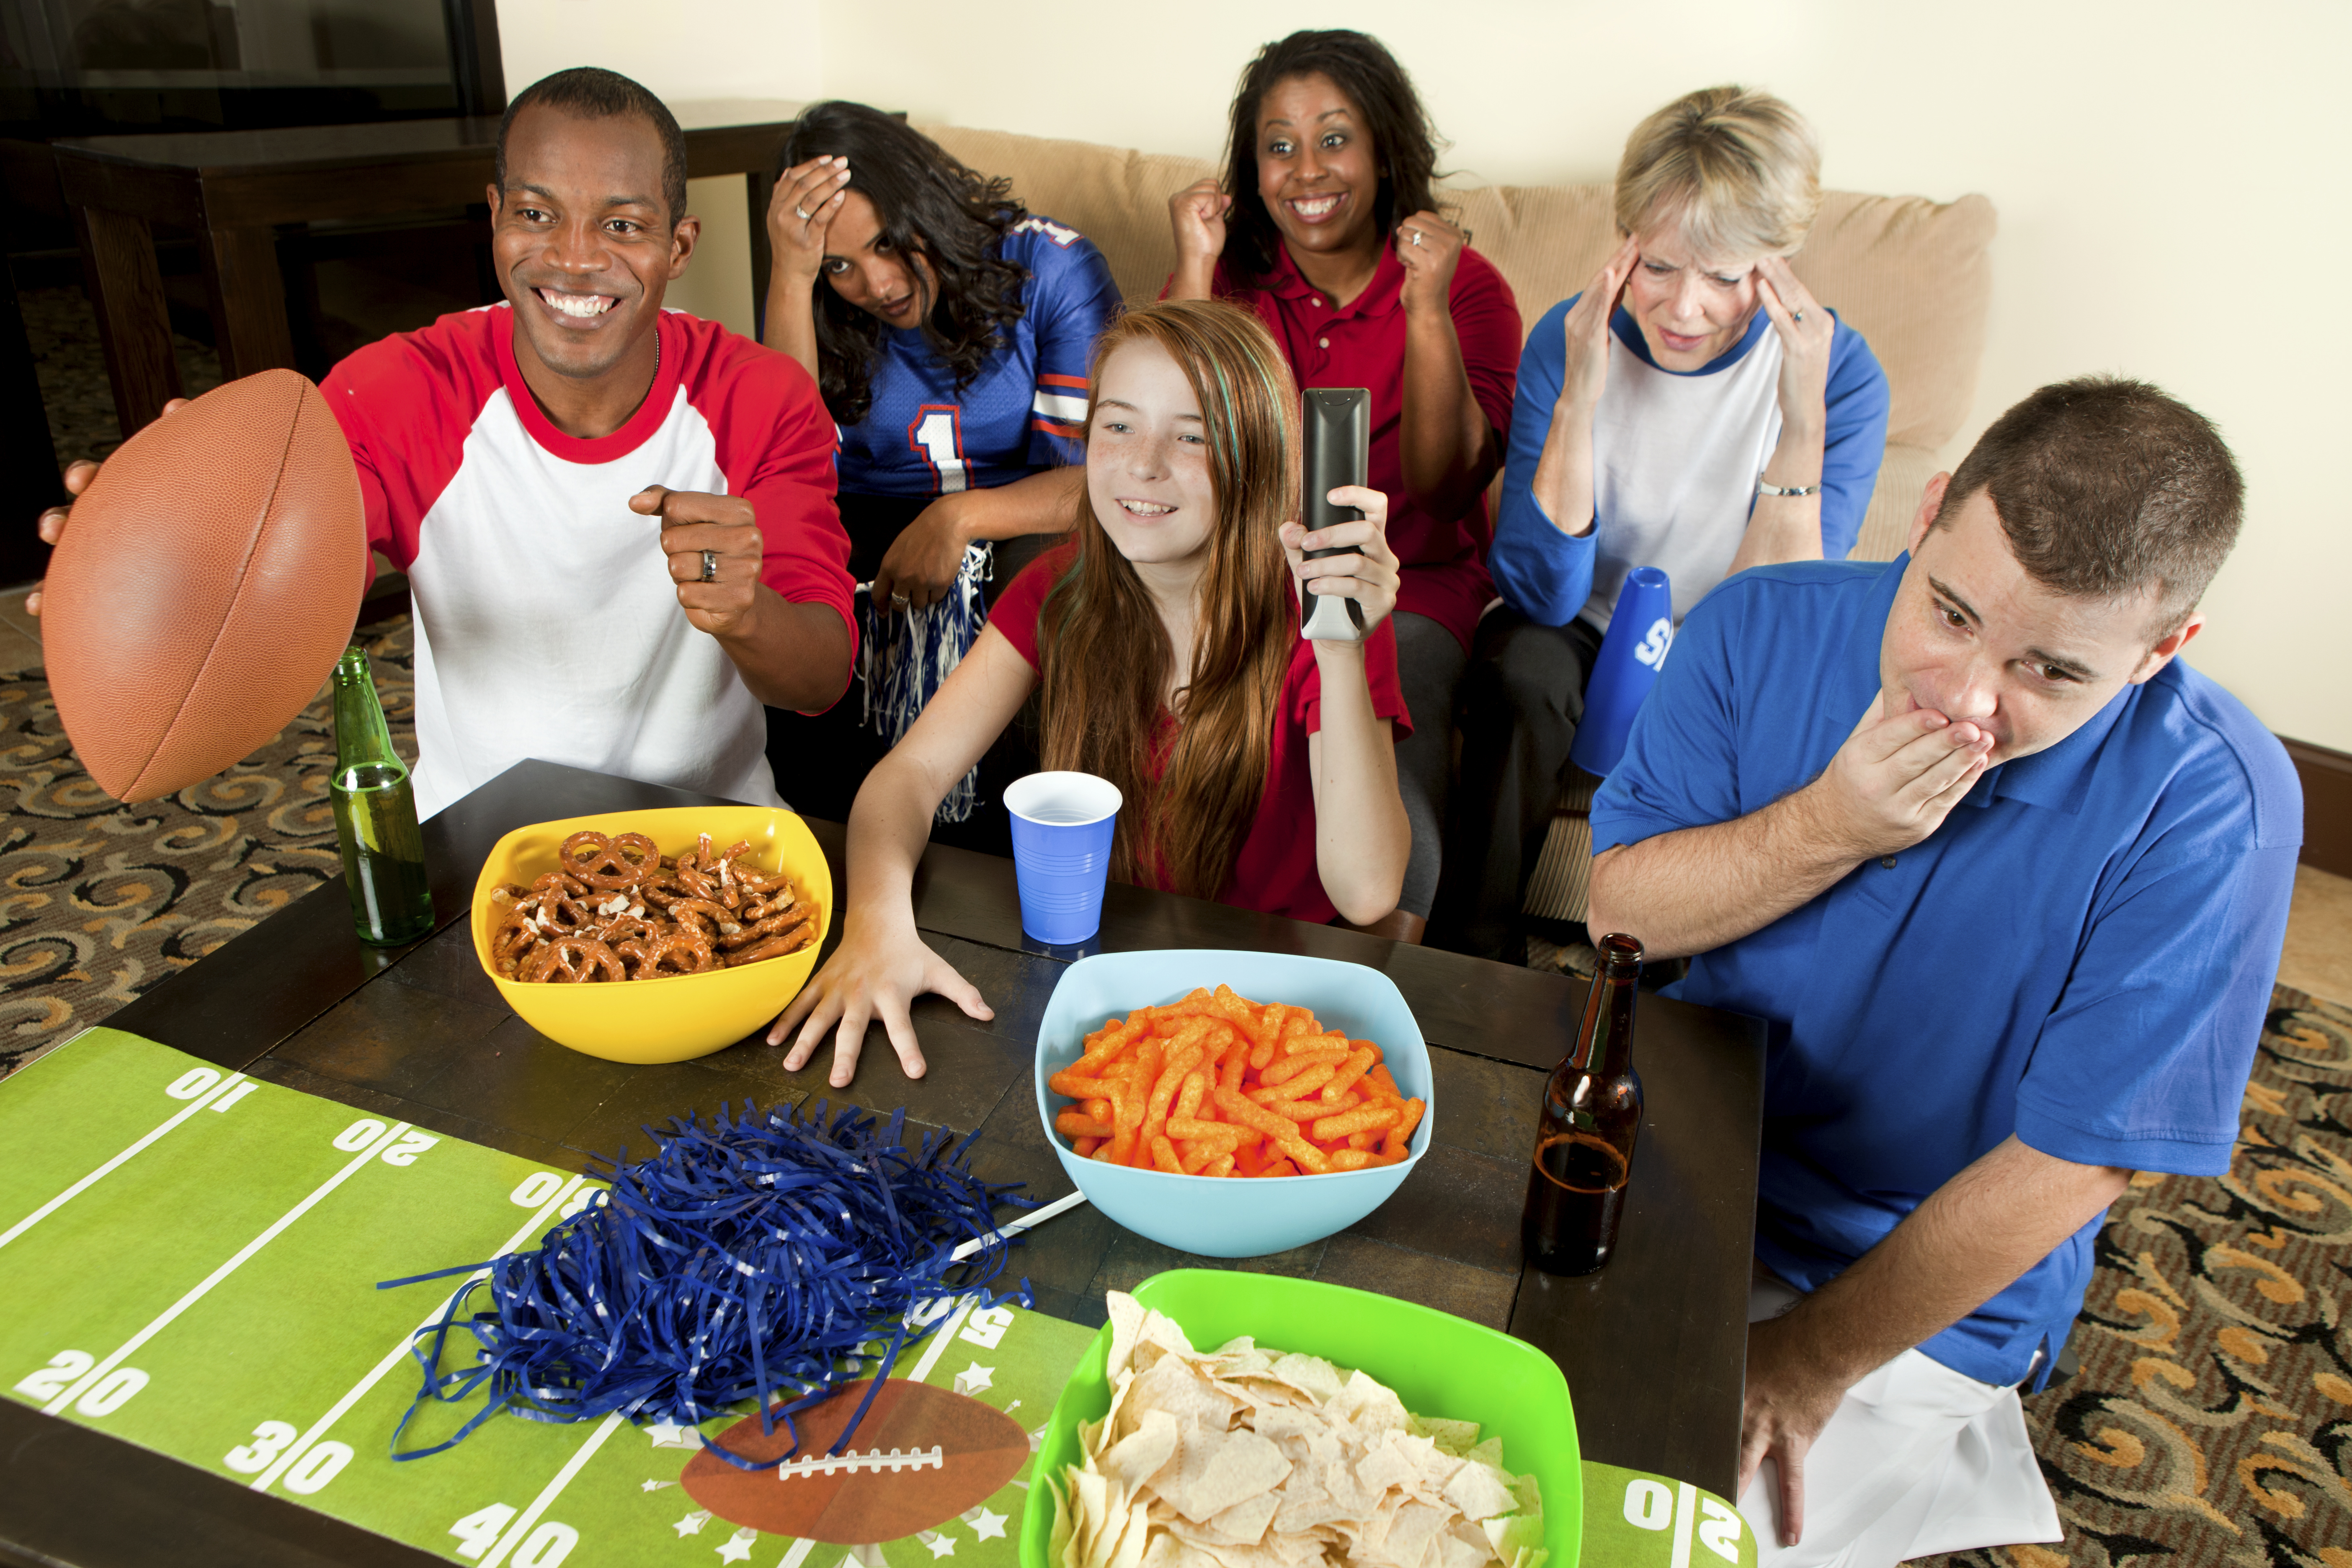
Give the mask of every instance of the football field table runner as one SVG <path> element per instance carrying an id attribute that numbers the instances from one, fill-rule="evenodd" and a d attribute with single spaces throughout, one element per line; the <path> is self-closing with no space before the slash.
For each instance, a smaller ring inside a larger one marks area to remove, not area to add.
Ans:
<path id="1" fill-rule="evenodd" d="M 1423 1301 L 1511 1331 L 1552 1353 L 1571 1384 L 1586 1460 L 1733 1490 L 1760 1106 L 1761 1029 L 1751 1021 L 1645 996 L 1638 1047 L 1649 1102 L 1619 1254 L 1603 1275 L 1568 1281 L 1520 1270 L 1516 1231 L 1537 1100 L 1580 1012 L 1584 987 L 1567 979 L 1119 885 L 1108 890 L 1101 936 L 1085 950 L 1039 950 L 1021 937 L 1011 862 L 934 847 L 917 875 L 917 923 L 995 1008 L 984 1024 L 932 997 L 914 1008 L 929 1073 L 907 1081 L 877 1029 L 846 1098 L 826 1089 L 824 1054 L 796 1075 L 756 1039 L 695 1062 L 640 1068 L 579 1056 L 539 1037 L 506 1008 L 476 962 L 465 918 L 477 869 L 499 836 L 530 821 L 709 800 L 537 762 L 520 765 L 425 824 L 440 930 L 410 948 L 372 952 L 352 939 L 342 889 L 331 882 L 125 1007 L 55 1062 L 161 1045 L 191 1059 L 159 1085 L 126 1072 L 65 1092 L 34 1185 L 37 1208 L 175 1117 L 172 1129 L 0 1248 L 11 1298 L 0 1390 L 37 1382 L 0 1401 L 0 1561 L 143 1565 L 165 1547 L 178 1564 L 521 1563 L 674 1560 L 660 1544 L 613 1557 L 663 1500 L 678 1561 L 736 1560 L 736 1527 L 716 1519 L 693 1531 L 677 1482 L 689 1456 L 625 1423 L 610 1432 L 496 1418 L 447 1454 L 393 1467 L 371 1422 L 415 1392 L 415 1363 L 394 1360 L 395 1343 L 447 1299 L 447 1280 L 377 1292 L 374 1281 L 467 1262 L 529 1242 L 584 1189 L 592 1153 L 649 1152 L 643 1126 L 730 1103 L 905 1106 L 910 1139 L 933 1127 L 974 1134 L 972 1170 L 1047 1201 L 1071 1190 L 1037 1119 L 1030 1070 L 1037 1024 L 1059 972 L 1083 952 L 1200 946 L 1303 952 L 1380 967 L 1399 984 L 1433 1048 L 1433 1149 L 1391 1202 L 1339 1237 L 1242 1268 L 1299 1274 Z M 1031 1281 L 1037 1310 L 1004 1319 L 1005 1357 L 943 1348 L 924 1380 L 951 1392 L 967 1365 L 993 1370 L 979 1397 L 1033 1431 L 1050 1411 L 1054 1391 L 1011 1392 L 1005 1377 L 1057 1378 L 1104 1316 L 1102 1295 L 1171 1266 L 1232 1267 L 1161 1249 L 1084 1206 L 1046 1223 L 1011 1253 L 997 1290 Z M 205 1163 L 200 1141 L 244 1114 L 273 1131 L 268 1157 Z M 921 1555 L 977 1561 L 1000 1544 L 958 1521 Z M 800 1568 L 773 1534 L 744 1544 L 757 1568 Z M 95 1240 L 65 1217 L 86 1202 L 121 1220 Z M 257 1240 L 259 1247 L 143 1340 L 151 1325 Z M 1689 1509 L 1662 1505 L 1666 1534 L 1690 1551 Z M 812 822 L 843 887 L 838 826 Z M 82 1242 L 30 1266 L 48 1228 Z M 340 1334 L 335 1356 L 272 1354 Z M 0 1105 L 53 1065 L 40 1062 L 0 1089 Z M 105 1288 L 44 1290 L 64 1269 Z M 901 1375 L 951 1335 L 932 1337 L 902 1360 Z M 540 1504 L 566 1463 L 594 1441 L 572 1477 Z M 345 1488 L 384 1513 L 328 1500 Z M 65 1301 L 103 1303 L 86 1327 Z M 376 1204 L 398 1224 L 352 1221 Z"/>

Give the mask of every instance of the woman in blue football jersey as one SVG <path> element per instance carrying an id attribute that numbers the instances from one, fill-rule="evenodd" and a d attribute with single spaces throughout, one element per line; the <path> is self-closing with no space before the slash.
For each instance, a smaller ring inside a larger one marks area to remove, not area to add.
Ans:
<path id="1" fill-rule="evenodd" d="M 897 118 L 853 102 L 811 105 L 785 134 L 767 221 L 772 256 L 761 342 L 795 358 L 813 374 L 839 427 L 839 501 L 856 580 L 873 584 L 862 608 L 859 686 L 824 716 L 772 715 L 770 751 L 783 794 L 800 810 L 844 820 L 866 772 L 912 720 L 976 635 L 985 615 L 982 582 L 1006 583 L 1039 546 L 1026 542 L 1068 530 L 1080 499 L 1086 382 L 1092 342 L 1121 304 L 1101 253 L 1076 230 L 1028 213 L 1003 179 L 984 179 Z M 985 765 L 940 807 L 943 824 L 970 819 L 990 769 Z M 999 847 L 1003 826 L 992 811 L 973 822 L 975 847 Z M 1022 540 L 996 562 L 994 544 Z"/>

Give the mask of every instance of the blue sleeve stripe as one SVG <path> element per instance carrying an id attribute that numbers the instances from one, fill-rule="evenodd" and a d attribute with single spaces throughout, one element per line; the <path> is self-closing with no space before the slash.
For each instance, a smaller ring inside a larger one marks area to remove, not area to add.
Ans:
<path id="1" fill-rule="evenodd" d="M 1885 454 L 1891 398 L 1889 386 L 1883 370 L 1864 338 L 1840 318 L 1832 342 L 1832 362 L 1825 399 L 1827 426 L 1822 471 L 1822 526 L 1824 559 L 1840 560 L 1851 553 L 1869 506 Z"/>

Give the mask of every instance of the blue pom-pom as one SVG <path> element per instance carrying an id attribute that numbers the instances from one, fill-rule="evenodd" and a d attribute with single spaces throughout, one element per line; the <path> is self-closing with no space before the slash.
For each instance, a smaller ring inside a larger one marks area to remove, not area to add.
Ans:
<path id="1" fill-rule="evenodd" d="M 858 597 L 862 721 L 896 745 L 974 644 L 988 617 L 981 584 L 992 577 L 992 543 L 982 540 L 968 546 L 954 583 L 942 599 L 924 608 L 887 609 L 874 605 L 868 593 Z M 967 821 L 977 804 L 979 770 L 975 765 L 943 798 L 935 816 L 941 824 Z"/>
<path id="2" fill-rule="evenodd" d="M 474 1265 L 386 1282 L 380 1289 L 487 1268 L 488 1277 L 463 1287 L 414 1347 L 425 1382 L 392 1444 L 396 1460 L 445 1451 L 500 1408 L 537 1421 L 582 1421 L 614 1414 L 692 1425 L 755 1399 L 768 1430 L 860 1377 L 880 1381 L 910 1341 L 919 1341 L 960 1297 L 1028 1300 L 1028 1289 L 991 1298 L 984 1283 L 998 1275 L 1012 1238 L 995 1230 L 993 1205 L 1036 1205 L 969 1173 L 969 1142 L 935 1131 L 908 1150 L 902 1109 L 884 1121 L 855 1108 L 759 1110 L 747 1100 L 742 1115 L 673 1120 L 643 1162 L 614 1162 L 609 1193 L 550 1230 L 539 1247 Z M 446 1442 L 403 1452 L 400 1434 L 427 1401 L 461 1401 L 481 1391 L 488 1402 Z M 453 1329 L 470 1331 L 479 1345 L 473 1366 L 440 1372 L 443 1347 Z M 713 1447 L 718 1456 L 748 1469 L 769 1468 L 798 1453 L 760 1465 Z M 460 1316 L 480 1290 L 489 1291 L 488 1309 Z M 857 1428 L 854 1417 L 831 1451 L 838 1453 Z M 961 1262 L 951 1256 L 967 1240 L 981 1244 Z"/>

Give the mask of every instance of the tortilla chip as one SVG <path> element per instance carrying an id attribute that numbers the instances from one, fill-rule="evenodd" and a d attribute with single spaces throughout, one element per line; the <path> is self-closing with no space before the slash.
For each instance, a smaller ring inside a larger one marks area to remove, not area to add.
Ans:
<path id="1" fill-rule="evenodd" d="M 1505 1478 L 1483 1464 L 1465 1462 L 1445 1485 L 1443 1496 L 1458 1510 L 1464 1518 L 1475 1522 L 1515 1510 L 1517 1505 Z"/>
<path id="2" fill-rule="evenodd" d="M 1478 1423 L 1409 1414 L 1406 1429 L 1410 1435 L 1430 1437 L 1442 1451 L 1458 1458 L 1469 1457 L 1473 1447 L 1477 1444 Z"/>
<path id="3" fill-rule="evenodd" d="M 1177 1449 L 1181 1429 L 1177 1419 L 1165 1410 L 1154 1408 L 1145 1412 L 1137 1429 L 1102 1452 L 1097 1463 L 1102 1473 L 1128 1490 L 1141 1490 L 1143 1484 L 1170 1462 Z"/>
<path id="4" fill-rule="evenodd" d="M 1273 1489 L 1291 1475 L 1292 1465 L 1274 1444 L 1250 1431 L 1210 1432 L 1197 1426 L 1184 1429 L 1172 1475 L 1163 1472 L 1154 1484 L 1189 1520 L 1204 1521 L 1235 1504 Z"/>
<path id="5" fill-rule="evenodd" d="M 1084 1459 L 1047 1483 L 1056 1507 L 1048 1557 L 1054 1568 L 1542 1568 L 1541 1496 L 1531 1477 L 1513 1477 L 1502 1466 L 1502 1446 L 1468 1421 L 1412 1415 L 1394 1392 L 1360 1370 L 1344 1370 L 1318 1356 L 1267 1351 L 1244 1336 L 1206 1355 L 1195 1351 L 1175 1322 L 1118 1292 L 1110 1292 L 1112 1408 L 1103 1421 L 1080 1427 Z"/>
<path id="6" fill-rule="evenodd" d="M 1284 1354 L 1274 1362 L 1266 1374 L 1269 1378 L 1286 1384 L 1307 1394 L 1318 1405 L 1326 1405 L 1341 1393 L 1344 1383 L 1337 1368 L 1321 1358 L 1297 1353 Z"/>
<path id="7" fill-rule="evenodd" d="M 1271 1489 L 1254 1498 L 1247 1499 L 1197 1522 L 1181 1519 L 1170 1526 L 1171 1530 L 1196 1544 L 1216 1547 L 1255 1546 L 1263 1543 L 1269 1524 L 1281 1502 L 1280 1491 Z"/>
<path id="8" fill-rule="evenodd" d="M 1327 1408 L 1335 1418 L 1347 1421 L 1366 1433 L 1410 1431 L 1412 1418 L 1394 1392 L 1359 1371 L 1352 1373 L 1345 1385 L 1329 1397 Z"/>

